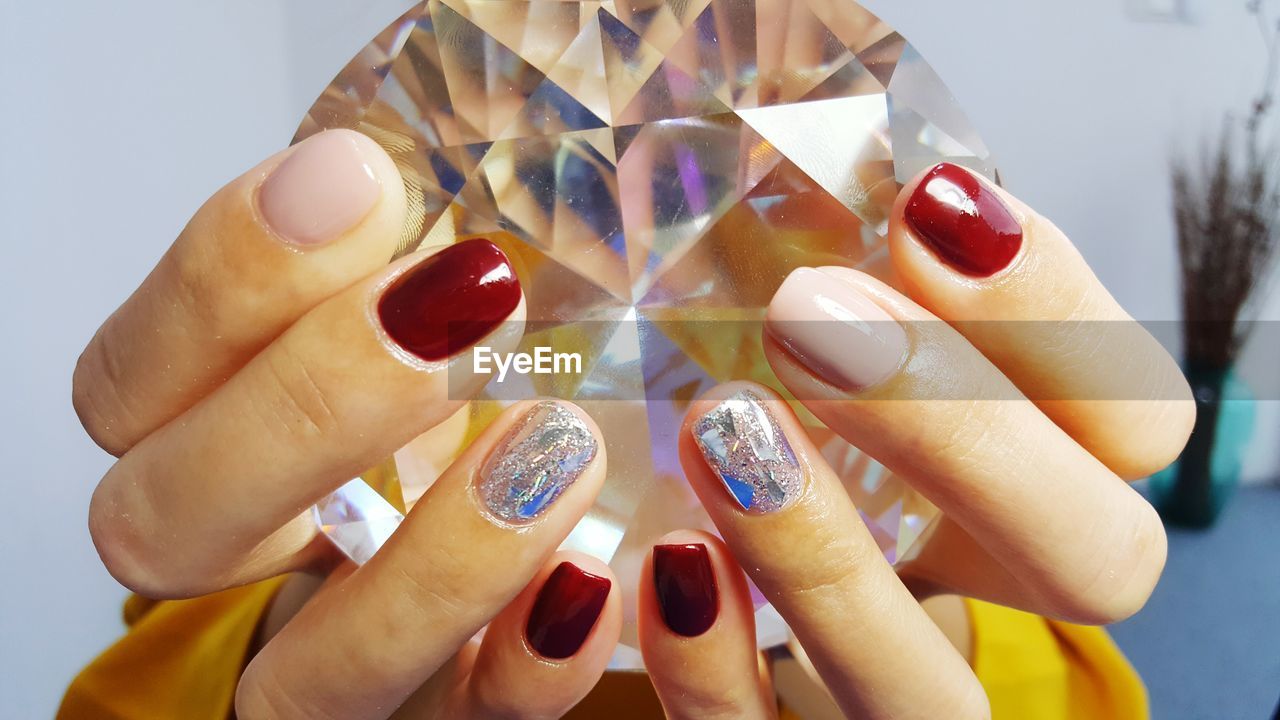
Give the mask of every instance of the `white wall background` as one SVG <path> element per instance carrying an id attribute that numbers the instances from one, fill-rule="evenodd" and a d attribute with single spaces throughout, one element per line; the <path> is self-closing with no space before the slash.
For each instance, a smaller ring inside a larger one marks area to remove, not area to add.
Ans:
<path id="1" fill-rule="evenodd" d="M 0 525 L 6 581 L 0 599 L 0 714 L 13 718 L 49 717 L 71 675 L 118 634 L 121 591 L 99 566 L 84 526 L 88 496 L 109 460 L 81 434 L 69 403 L 69 379 L 76 356 L 101 320 L 136 286 L 197 205 L 217 187 L 287 142 L 301 114 L 340 66 L 405 5 L 407 0 L 37 1 L 0 0 L 0 340 L 0 454 L 6 474 Z M 998 158 L 1011 188 L 1060 223 L 1124 305 L 1139 319 L 1176 318 L 1175 272 L 1166 172 L 1168 151 L 1216 124 L 1222 108 L 1240 108 L 1255 88 L 1262 49 L 1240 1 L 1190 0 L 1193 24 L 1137 23 L 1125 16 L 1125 0 L 953 2 L 949 0 L 866 0 L 866 4 L 908 35 L 947 80 Z M 1280 410 L 1267 404 L 1248 472 L 1257 478 L 1274 477 L 1279 466 Z M 1274 293 L 1265 316 L 1280 320 L 1280 293 Z"/>

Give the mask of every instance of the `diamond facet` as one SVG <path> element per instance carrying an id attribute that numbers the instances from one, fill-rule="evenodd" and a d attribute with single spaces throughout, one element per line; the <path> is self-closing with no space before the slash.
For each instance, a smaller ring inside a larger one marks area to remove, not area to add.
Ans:
<path id="1" fill-rule="evenodd" d="M 573 2 L 498 0 L 432 0 L 419 4 L 385 30 L 340 73 L 303 120 L 296 139 L 336 126 L 356 129 L 379 141 L 399 166 L 411 201 L 401 251 L 483 234 L 510 255 L 526 294 L 531 325 L 522 350 L 544 345 L 583 356 L 581 376 L 526 376 L 525 393 L 573 399 L 595 417 L 606 438 L 610 477 L 597 503 L 566 543 L 610 561 L 631 597 L 643 557 L 660 533 L 709 524 L 681 474 L 674 439 L 690 401 L 718 382 L 741 378 L 780 387 L 762 356 L 760 325 L 768 301 L 785 276 L 797 266 L 853 266 L 892 281 L 884 239 L 889 211 L 903 181 L 944 159 L 994 177 L 985 148 L 933 70 L 902 37 L 852 0 L 596 0 Z M 938 513 L 888 471 L 840 439 L 800 408 L 801 418 L 839 474 L 890 562 L 900 562 L 918 551 Z M 376 469 L 380 480 L 392 472 L 412 501 L 512 397 L 480 399 Z M 758 618 L 762 644 L 785 638 L 777 614 L 764 606 Z M 347 486 L 347 502 L 377 503 Z M 633 609 L 624 641 L 634 646 Z"/>

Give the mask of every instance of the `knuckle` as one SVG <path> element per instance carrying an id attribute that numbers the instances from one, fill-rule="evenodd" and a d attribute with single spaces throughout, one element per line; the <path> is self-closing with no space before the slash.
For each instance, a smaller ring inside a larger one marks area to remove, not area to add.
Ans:
<path id="1" fill-rule="evenodd" d="M 873 553 L 874 542 L 868 547 L 828 524 L 814 522 L 809 524 L 816 529 L 811 541 L 813 550 L 803 568 L 790 567 L 779 575 L 786 580 L 776 592 L 792 601 L 805 600 L 818 603 L 833 602 L 847 603 L 853 593 L 860 594 L 863 602 L 875 602 L 874 595 L 883 589 L 883 583 L 873 575 L 883 566 L 883 560 L 877 549 Z"/>
<path id="2" fill-rule="evenodd" d="M 227 219 L 202 209 L 193 229 L 189 228 L 179 240 L 165 260 L 169 265 L 169 295 L 173 298 L 190 333 L 208 338 L 237 338 L 243 331 L 244 317 L 269 317 L 269 285 L 256 276 L 264 271 L 235 250 L 237 244 L 228 235 Z"/>
<path id="3" fill-rule="evenodd" d="M 130 510 L 132 502 L 122 497 L 109 481 L 110 473 L 95 492 L 90 504 L 89 525 L 90 536 L 106 569 L 124 587 L 145 597 L 159 599 L 173 596 L 172 589 L 163 579 L 164 575 L 154 569 L 153 552 L 145 531 L 140 527 L 136 514 Z"/>
<path id="4" fill-rule="evenodd" d="M 173 266 L 173 297 L 183 311 L 195 320 L 195 324 L 204 331 L 216 336 L 225 323 L 226 293 L 221 292 L 217 279 L 220 275 L 217 264 L 210 261 L 216 259 L 217 253 L 205 249 L 217 246 L 217 241 L 199 244 L 188 243 L 184 252 L 176 252 L 171 255 Z"/>
<path id="5" fill-rule="evenodd" d="M 492 683 L 484 682 L 472 686 L 471 704 L 475 711 L 475 715 L 490 720 L 538 720 L 562 717 L 563 712 L 542 712 L 538 708 L 530 706 L 530 702 L 542 702 L 536 698 L 532 699 L 520 695 L 509 686 L 500 687 Z"/>
<path id="6" fill-rule="evenodd" d="M 936 685 L 934 689 L 926 690 L 915 696 L 913 710 L 919 717 L 940 718 L 953 718 L 957 720 L 990 720 L 992 716 L 990 701 L 982 684 L 970 670 L 961 675 L 953 676 Z"/>
<path id="7" fill-rule="evenodd" d="M 125 381 L 122 362 L 118 355 L 117 344 L 109 340 L 110 321 L 91 341 L 77 361 L 72 377 L 72 405 L 82 426 L 93 441 L 108 453 L 118 457 L 130 448 L 134 440 L 129 429 L 135 424 L 122 392 Z"/>
<path id="8" fill-rule="evenodd" d="M 405 568 L 400 568 L 398 572 L 401 586 L 405 589 L 405 598 L 415 609 L 428 617 L 440 617 L 449 622 L 466 622 L 491 602 L 479 592 L 472 576 L 475 571 L 444 547 L 438 547 L 423 555 L 419 565 L 412 572 Z"/>
<path id="9" fill-rule="evenodd" d="M 671 720 L 695 719 L 706 720 L 734 720 L 746 716 L 755 703 L 741 698 L 727 696 L 711 688 L 700 687 L 696 688 L 684 688 L 679 701 L 679 707 L 665 708 Z"/>
<path id="10" fill-rule="evenodd" d="M 1141 610 L 1153 592 L 1163 570 L 1167 554 L 1167 539 L 1161 522 L 1153 507 L 1143 501 L 1140 513 L 1126 528 L 1119 539 L 1097 554 L 1099 564 L 1091 570 L 1091 580 L 1075 589 L 1064 591 L 1056 613 L 1073 622 L 1091 625 L 1108 625 L 1127 619 Z"/>
<path id="11" fill-rule="evenodd" d="M 304 706 L 288 689 L 275 670 L 275 666 L 266 654 L 260 654 L 249 663 L 242 675 L 236 690 L 234 706 L 236 717 L 245 720 L 281 720 L 291 718 L 311 720 L 337 720 L 336 716 L 319 707 Z"/>
<path id="12" fill-rule="evenodd" d="M 172 528 L 168 528 L 148 497 L 146 489 L 149 484 L 130 463 L 128 458 L 117 463 L 101 481 L 90 501 L 88 524 L 91 539 L 107 571 L 122 585 L 133 592 L 151 599 L 184 599 L 224 589 L 234 582 L 220 570 L 219 560 L 210 558 L 181 540 Z"/>
<path id="13" fill-rule="evenodd" d="M 262 412 L 287 436 L 296 439 L 300 433 L 310 436 L 328 436 L 341 430 L 339 419 L 328 399 L 328 392 L 316 371 L 309 367 L 307 360 L 293 351 L 285 339 L 274 351 L 264 356 L 269 376 L 275 391 L 259 395 L 266 404 Z"/>
<path id="14" fill-rule="evenodd" d="M 1132 460 L 1132 466 L 1120 473 L 1126 480 L 1146 477 L 1160 471 L 1172 463 L 1182 451 L 1190 437 L 1196 418 L 1196 406 L 1191 399 L 1171 401 L 1167 400 L 1150 403 L 1148 419 L 1141 423 L 1140 427 L 1152 428 L 1152 435 Z"/>

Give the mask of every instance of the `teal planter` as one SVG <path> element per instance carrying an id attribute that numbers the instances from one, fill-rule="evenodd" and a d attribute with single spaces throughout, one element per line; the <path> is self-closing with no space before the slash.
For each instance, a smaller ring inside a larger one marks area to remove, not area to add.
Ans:
<path id="1" fill-rule="evenodd" d="M 1150 478 L 1151 499 L 1167 523 L 1187 527 L 1203 528 L 1211 526 L 1239 483 L 1243 461 L 1253 431 L 1255 402 L 1249 390 L 1232 369 L 1189 369 L 1186 374 L 1196 400 L 1197 417 L 1191 438 L 1179 459 L 1173 465 Z"/>

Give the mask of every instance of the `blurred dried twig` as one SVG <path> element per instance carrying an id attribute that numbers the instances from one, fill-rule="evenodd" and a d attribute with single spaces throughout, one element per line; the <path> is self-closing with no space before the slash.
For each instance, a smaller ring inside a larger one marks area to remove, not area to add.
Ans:
<path id="1" fill-rule="evenodd" d="M 1256 17 L 1266 46 L 1267 60 L 1262 90 L 1252 103 L 1243 123 L 1243 143 L 1235 117 L 1227 117 L 1216 140 L 1206 143 L 1197 160 L 1175 157 L 1172 168 L 1175 218 L 1180 258 L 1186 359 L 1188 366 L 1225 369 L 1235 361 L 1252 325 L 1239 322 L 1266 279 L 1280 238 L 1280 179 L 1277 172 L 1277 148 L 1273 142 L 1262 142 L 1261 135 L 1273 106 L 1277 64 L 1280 60 L 1280 26 L 1268 20 L 1262 0 L 1250 0 L 1245 8 Z"/>

